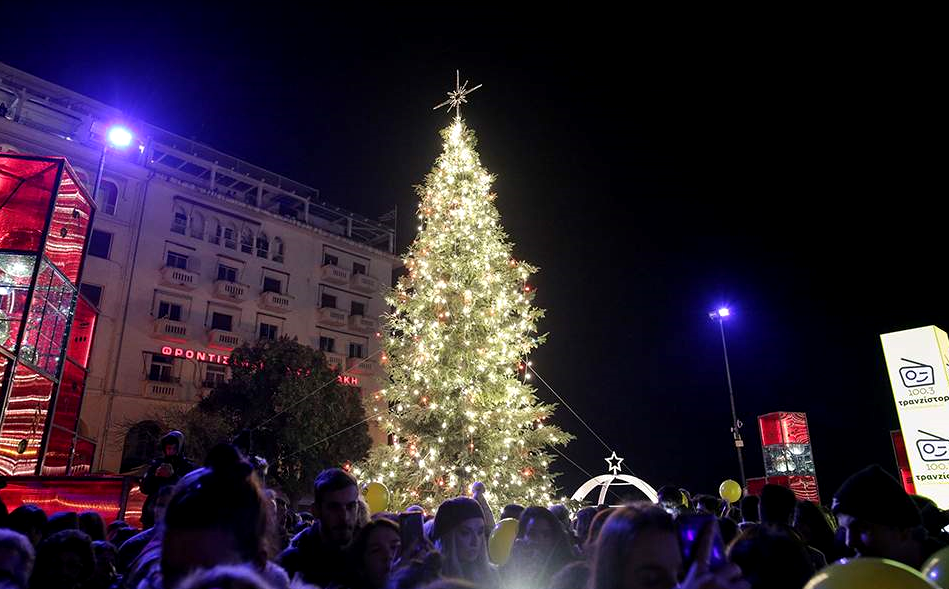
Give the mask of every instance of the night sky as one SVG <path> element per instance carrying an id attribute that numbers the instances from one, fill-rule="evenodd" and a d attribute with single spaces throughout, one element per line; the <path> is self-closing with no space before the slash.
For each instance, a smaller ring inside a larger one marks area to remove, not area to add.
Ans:
<path id="1" fill-rule="evenodd" d="M 496 201 L 518 257 L 539 265 L 537 303 L 548 310 L 541 327 L 550 337 L 532 358 L 536 369 L 638 474 L 657 487 L 669 482 L 712 493 L 724 477 L 738 478 L 719 331 L 706 312 L 727 302 L 735 314 L 726 324 L 734 385 L 748 449 L 748 476 L 764 474 L 755 416 L 777 410 L 808 412 L 822 500 L 827 501 L 845 476 L 873 461 L 896 473 L 888 431 L 898 427 L 878 334 L 932 323 L 948 329 L 945 157 L 946 121 L 936 38 L 891 14 L 870 23 L 863 15 L 715 14 L 658 18 L 576 7 L 525 14 L 482 5 L 433 4 L 429 9 L 273 9 L 266 2 L 253 9 L 162 2 L 137 11 L 21 3 L 5 8 L 0 60 L 112 105 L 131 115 L 321 189 L 324 200 L 373 217 L 398 204 L 400 253 L 414 237 L 414 189 L 434 162 L 448 115 L 431 111 L 453 84 L 456 67 L 473 83 L 483 83 L 463 113 L 479 137 L 482 162 L 498 176 Z M 564 452 L 592 474 L 606 473 L 605 448 L 562 407 L 555 420 L 578 437 Z M 568 494 L 588 477 L 561 459 L 559 482 Z"/>

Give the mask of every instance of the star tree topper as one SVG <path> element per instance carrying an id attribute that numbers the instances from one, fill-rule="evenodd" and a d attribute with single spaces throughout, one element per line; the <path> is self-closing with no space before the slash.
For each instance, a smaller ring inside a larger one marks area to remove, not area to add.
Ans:
<path id="1" fill-rule="evenodd" d="M 456 111 L 456 117 L 460 118 L 460 108 L 461 104 L 467 103 L 467 95 L 480 88 L 483 84 L 467 89 L 468 79 L 462 85 L 460 82 L 460 71 L 456 69 L 456 86 L 455 90 L 447 92 L 449 98 L 432 109 L 436 110 L 446 105 L 449 112 L 454 107 Z"/>
<path id="2" fill-rule="evenodd" d="M 604 459 L 608 464 L 608 469 L 614 476 L 618 474 L 621 470 L 621 465 L 624 459 L 620 457 L 613 451 L 611 456 Z"/>

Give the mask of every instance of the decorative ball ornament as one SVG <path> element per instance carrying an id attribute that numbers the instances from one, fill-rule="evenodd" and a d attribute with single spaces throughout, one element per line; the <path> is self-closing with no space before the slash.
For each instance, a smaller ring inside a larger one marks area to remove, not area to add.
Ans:
<path id="1" fill-rule="evenodd" d="M 942 589 L 949 589 L 949 546 L 938 551 L 925 562 L 921 570 L 924 577 L 931 583 Z"/>
<path id="2" fill-rule="evenodd" d="M 720 484 L 719 491 L 720 497 L 730 504 L 733 504 L 740 500 L 742 495 L 742 489 L 739 483 L 731 479 L 727 479 Z"/>
<path id="3" fill-rule="evenodd" d="M 498 566 L 504 565 L 510 557 L 511 551 L 517 535 L 518 529 L 518 520 L 511 518 L 506 518 L 497 523 L 490 535 L 488 545 L 489 558 L 492 563 Z"/>
<path id="4" fill-rule="evenodd" d="M 369 507 L 370 514 L 374 514 L 379 512 L 384 511 L 388 508 L 390 495 L 388 488 L 384 484 L 377 482 L 370 482 L 367 486 L 364 492 L 364 497 Z"/>
<path id="5" fill-rule="evenodd" d="M 862 557 L 853 559 L 844 559 L 819 571 L 806 585 L 804 589 L 936 589 L 936 586 L 927 581 L 919 572 L 901 563 L 886 559 Z"/>

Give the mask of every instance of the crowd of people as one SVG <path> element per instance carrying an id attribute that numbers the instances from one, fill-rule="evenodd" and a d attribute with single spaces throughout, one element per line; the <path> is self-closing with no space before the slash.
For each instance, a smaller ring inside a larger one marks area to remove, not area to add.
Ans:
<path id="1" fill-rule="evenodd" d="M 800 589 L 822 568 L 843 557 L 884 557 L 918 569 L 927 557 L 946 545 L 947 513 L 925 498 L 908 495 L 894 478 L 876 465 L 853 474 L 835 494 L 830 508 L 798 500 L 788 488 L 772 485 L 732 506 L 711 495 L 694 495 L 672 485 L 660 489 L 658 503 L 636 502 L 618 506 L 586 506 L 572 514 L 565 506 L 502 506 L 498 520 L 516 520 L 516 538 L 497 566 L 489 557 L 489 538 L 496 521 L 483 484 L 474 484 L 471 495 L 444 501 L 432 515 L 415 505 L 400 513 L 370 511 L 355 477 L 340 469 L 326 469 L 315 479 L 311 510 L 297 513 L 280 490 L 266 488 L 262 470 L 232 445 L 216 446 L 199 469 L 183 456 L 180 433 L 162 439 L 162 455 L 150 467 L 140 486 L 148 494 L 140 531 L 120 521 L 105 523 L 96 512 L 46 514 L 34 505 L 21 505 L 8 513 L 0 502 L 0 589 L 278 589 L 314 587 L 348 589 L 484 588 L 498 589 Z"/>

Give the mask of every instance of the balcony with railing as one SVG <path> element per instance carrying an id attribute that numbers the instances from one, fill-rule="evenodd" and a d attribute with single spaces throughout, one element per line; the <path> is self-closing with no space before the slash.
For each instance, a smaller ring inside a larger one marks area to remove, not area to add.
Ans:
<path id="1" fill-rule="evenodd" d="M 349 315 L 348 312 L 332 307 L 322 307 L 318 309 L 318 315 L 317 319 L 319 324 L 327 326 L 338 327 L 346 327 L 347 325 Z"/>
<path id="2" fill-rule="evenodd" d="M 348 372 L 353 372 L 357 374 L 368 375 L 374 374 L 378 366 L 377 362 L 371 359 L 354 357 L 349 357 L 346 364 Z"/>
<path id="3" fill-rule="evenodd" d="M 189 340 L 189 329 L 186 323 L 166 318 L 160 318 L 155 320 L 153 327 L 153 335 L 159 339 L 176 342 L 183 342 Z"/>
<path id="4" fill-rule="evenodd" d="M 349 286 L 351 271 L 333 264 L 326 264 L 321 267 L 321 280 L 330 283 L 342 286 Z"/>
<path id="5" fill-rule="evenodd" d="M 260 306 L 270 310 L 286 313 L 291 310 L 292 301 L 295 300 L 293 296 L 276 292 L 268 291 L 262 293 L 260 299 Z"/>
<path id="6" fill-rule="evenodd" d="M 180 400 L 182 395 L 182 385 L 176 379 L 169 381 L 147 381 L 145 387 L 145 392 L 148 397 L 170 400 Z"/>
<path id="7" fill-rule="evenodd" d="M 379 292 L 380 288 L 380 282 L 374 277 L 365 274 L 357 273 L 352 273 L 349 286 L 353 290 L 368 294 L 375 294 Z"/>
<path id="8" fill-rule="evenodd" d="M 181 268 L 170 266 L 163 266 L 160 271 L 161 275 L 161 283 L 164 285 L 189 291 L 197 288 L 199 275 L 197 272 Z"/>
<path id="9" fill-rule="evenodd" d="M 216 298 L 233 302 L 241 302 L 246 300 L 250 287 L 244 284 L 225 280 L 215 280 L 213 287 L 213 294 Z"/>
<path id="10" fill-rule="evenodd" d="M 242 341 L 242 337 L 237 333 L 220 329 L 211 329 L 208 333 L 208 346 L 220 349 L 231 350 L 240 345 Z"/>
<path id="11" fill-rule="evenodd" d="M 327 363 L 331 368 L 335 368 L 341 370 L 345 370 L 346 364 L 346 359 L 344 355 L 339 353 L 331 352 L 324 352 L 325 358 Z"/>
<path id="12" fill-rule="evenodd" d="M 378 327 L 378 321 L 374 318 L 361 315 L 350 315 L 349 320 L 349 328 L 357 332 L 367 334 L 375 333 Z"/>

